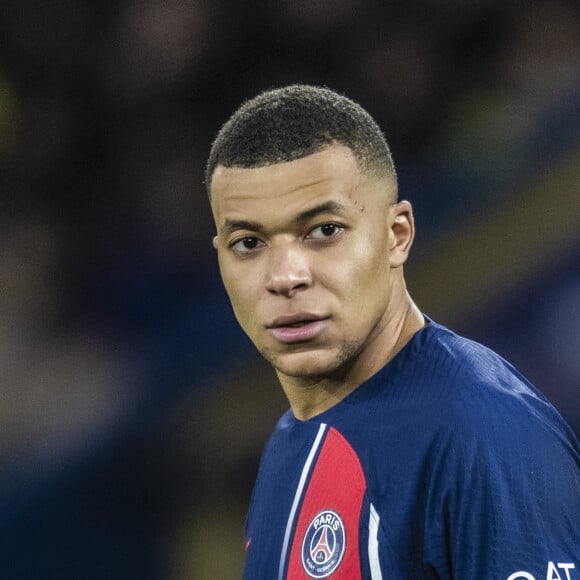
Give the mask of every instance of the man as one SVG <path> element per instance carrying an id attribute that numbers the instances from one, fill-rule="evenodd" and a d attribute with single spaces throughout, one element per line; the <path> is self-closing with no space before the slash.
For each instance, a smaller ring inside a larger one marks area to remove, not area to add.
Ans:
<path id="1" fill-rule="evenodd" d="M 263 455 L 247 521 L 245 579 L 426 579 L 580 579 L 580 454 L 575 436 L 543 396 L 498 355 L 425 318 L 406 291 L 403 268 L 414 238 L 412 205 L 398 200 L 396 174 L 387 144 L 375 121 L 359 105 L 325 88 L 291 86 L 262 94 L 242 106 L 222 128 L 213 145 L 205 176 L 218 235 L 214 239 L 223 280 L 239 324 L 275 369 L 291 408 L 281 419 Z"/>

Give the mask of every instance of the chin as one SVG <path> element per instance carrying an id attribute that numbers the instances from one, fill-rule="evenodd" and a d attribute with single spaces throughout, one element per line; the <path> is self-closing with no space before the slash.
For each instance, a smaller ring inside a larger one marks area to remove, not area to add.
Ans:
<path id="1" fill-rule="evenodd" d="M 278 372 L 289 377 L 311 379 L 322 378 L 330 376 L 340 370 L 352 357 L 354 352 L 349 349 L 341 350 L 337 352 L 317 349 L 300 352 L 280 354 L 262 353 Z"/>

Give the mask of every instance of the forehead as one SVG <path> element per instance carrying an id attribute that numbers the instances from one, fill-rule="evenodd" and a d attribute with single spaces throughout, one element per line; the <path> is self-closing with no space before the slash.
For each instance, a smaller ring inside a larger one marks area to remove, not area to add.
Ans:
<path id="1" fill-rule="evenodd" d="M 332 197 L 349 198 L 357 190 L 364 180 L 354 154 L 349 148 L 341 145 L 335 145 L 298 160 L 255 168 L 217 167 L 211 182 L 212 204 L 215 219 L 218 224 L 234 214 L 243 213 L 249 210 L 263 214 L 271 213 L 282 214 L 288 211 L 299 211 L 310 203 L 324 201 Z"/>

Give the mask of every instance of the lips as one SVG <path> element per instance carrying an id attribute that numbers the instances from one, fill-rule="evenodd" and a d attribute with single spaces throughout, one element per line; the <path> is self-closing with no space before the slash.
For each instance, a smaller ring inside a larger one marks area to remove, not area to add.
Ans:
<path id="1" fill-rule="evenodd" d="M 328 318 L 309 313 L 299 313 L 297 314 L 279 317 L 274 320 L 272 324 L 267 327 L 268 332 L 277 340 L 287 344 L 311 340 L 317 337 L 323 330 L 326 325 Z"/>

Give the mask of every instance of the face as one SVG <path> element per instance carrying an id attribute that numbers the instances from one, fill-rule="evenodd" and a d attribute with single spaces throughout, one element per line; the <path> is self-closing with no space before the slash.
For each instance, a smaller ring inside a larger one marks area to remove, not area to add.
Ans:
<path id="1" fill-rule="evenodd" d="M 211 183 L 212 207 L 217 229 L 216 246 L 223 281 L 239 323 L 266 359 L 270 361 L 281 376 L 319 378 L 332 376 L 352 366 L 376 358 L 388 337 L 389 325 L 404 292 L 401 267 L 406 258 L 413 234 L 411 209 L 407 202 L 395 203 L 394 185 L 387 179 L 368 178 L 363 175 L 351 150 L 341 145 L 333 145 L 320 152 L 295 161 L 251 169 L 217 167 Z"/>

